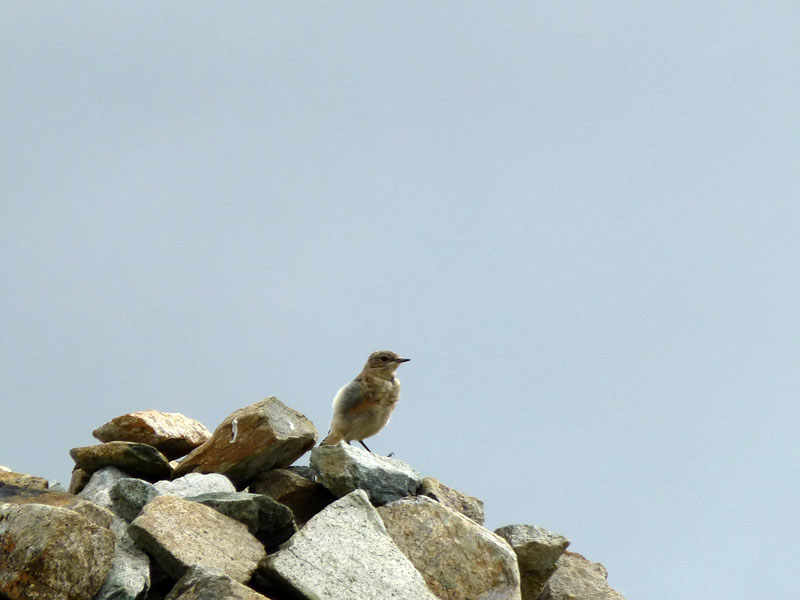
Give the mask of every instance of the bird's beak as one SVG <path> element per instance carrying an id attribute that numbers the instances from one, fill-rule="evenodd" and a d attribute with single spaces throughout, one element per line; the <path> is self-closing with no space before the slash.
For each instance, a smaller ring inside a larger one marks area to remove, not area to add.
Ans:
<path id="1" fill-rule="evenodd" d="M 410 361 L 412 359 L 406 358 L 397 358 L 396 357 L 395 362 L 400 363 L 402 363 Z"/>

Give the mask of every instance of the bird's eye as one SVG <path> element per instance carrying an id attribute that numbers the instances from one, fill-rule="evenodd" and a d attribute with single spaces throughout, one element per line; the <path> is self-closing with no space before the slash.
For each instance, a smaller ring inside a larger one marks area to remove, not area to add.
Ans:
<path id="1" fill-rule="evenodd" d="M 380 357 L 380 360 L 383 362 L 387 362 L 389 359 L 389 357 L 385 355 L 384 355 Z"/>

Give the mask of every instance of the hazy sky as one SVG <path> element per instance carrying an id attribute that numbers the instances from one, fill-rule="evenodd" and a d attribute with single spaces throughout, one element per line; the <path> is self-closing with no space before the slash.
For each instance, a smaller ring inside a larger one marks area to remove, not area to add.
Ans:
<path id="1" fill-rule="evenodd" d="M 485 501 L 489 528 L 517 522 L 541 525 L 572 539 L 572 549 L 608 567 L 610 584 L 631 600 L 788 598 L 795 594 L 800 537 L 798 366 L 800 359 L 800 275 L 800 4 L 793 2 L 402 2 L 0 2 L 0 287 L 0 465 L 68 482 L 71 447 L 95 443 L 91 430 L 119 414 L 151 408 L 184 413 L 213 428 L 230 412 L 272 394 L 308 416 L 324 435 L 335 391 L 357 374 L 370 351 L 389 348 L 413 360 L 400 368 L 401 402 L 391 424 L 369 444 Z"/>

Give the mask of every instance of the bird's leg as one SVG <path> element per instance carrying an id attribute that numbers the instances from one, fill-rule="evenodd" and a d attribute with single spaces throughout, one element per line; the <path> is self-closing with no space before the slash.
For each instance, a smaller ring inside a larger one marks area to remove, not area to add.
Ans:
<path id="1" fill-rule="evenodd" d="M 372 452 L 368 447 L 363 441 L 364 440 L 357 440 L 367 451 L 371 453 Z"/>

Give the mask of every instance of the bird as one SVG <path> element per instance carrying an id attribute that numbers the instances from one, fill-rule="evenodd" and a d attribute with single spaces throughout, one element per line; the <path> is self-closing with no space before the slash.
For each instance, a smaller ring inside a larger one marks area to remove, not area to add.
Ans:
<path id="1" fill-rule="evenodd" d="M 372 452 L 363 440 L 375 435 L 386 425 L 398 402 L 400 383 L 394 373 L 399 365 L 410 360 L 388 350 L 380 350 L 370 354 L 361 372 L 348 384 L 342 387 L 335 396 L 332 404 L 333 414 L 331 420 L 329 433 L 319 445 L 334 445 L 342 441 L 350 442 L 356 439 L 367 451 Z"/>

